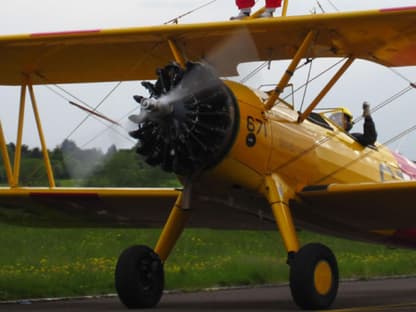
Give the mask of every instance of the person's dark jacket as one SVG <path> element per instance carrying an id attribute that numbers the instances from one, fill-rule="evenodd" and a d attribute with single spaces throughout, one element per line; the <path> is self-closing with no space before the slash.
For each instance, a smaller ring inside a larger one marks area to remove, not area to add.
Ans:
<path id="1" fill-rule="evenodd" d="M 374 122 L 371 116 L 366 116 L 365 119 L 363 129 L 364 127 L 364 133 L 352 133 L 352 136 L 357 139 L 358 142 L 364 146 L 370 145 L 374 145 L 375 142 L 377 138 L 377 133 L 376 131 Z"/>

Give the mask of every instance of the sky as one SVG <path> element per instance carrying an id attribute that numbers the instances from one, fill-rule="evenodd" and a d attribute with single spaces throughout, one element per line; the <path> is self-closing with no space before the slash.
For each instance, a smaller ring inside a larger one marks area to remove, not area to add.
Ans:
<path id="1" fill-rule="evenodd" d="M 0 12 L 0 35 L 71 30 L 102 29 L 144 26 L 161 24 L 205 4 L 210 4 L 181 18 L 179 23 L 189 23 L 227 20 L 238 12 L 233 0 L 163 0 L 125 0 L 121 1 L 105 0 L 73 0 L 69 1 L 53 0 L 2 0 L 2 8 Z M 126 133 L 135 127 L 127 120 L 127 116 L 138 108 L 131 96 L 135 94 L 148 95 L 137 82 L 90 84 L 77 84 L 57 86 L 36 86 L 35 91 L 47 144 L 50 149 L 58 145 L 66 138 L 73 140 L 82 148 L 98 147 L 104 151 L 112 144 L 125 148 L 131 147 L 136 143 Z M 362 102 L 367 101 L 374 107 L 382 103 L 388 98 L 409 86 L 409 81 L 416 81 L 416 68 L 397 68 L 392 70 L 373 63 L 357 60 L 321 103 L 320 107 L 347 106 L 357 118 L 361 113 Z M 373 115 L 379 135 L 378 139 L 381 143 L 386 142 L 404 130 L 416 124 L 415 111 L 416 88 L 392 103 L 377 111 Z M 328 13 L 339 11 L 351 11 L 416 5 L 416 0 L 319 0 L 320 7 L 317 0 L 289 0 L 288 15 L 302 15 L 322 12 L 320 6 Z M 0 119 L 8 142 L 16 140 L 19 96 L 20 88 L 0 86 L 0 99 L 2 107 L 0 111 Z M 99 109 L 101 113 L 121 123 L 123 127 L 109 127 L 108 123 L 91 118 L 82 123 L 87 114 L 68 104 L 67 98 L 84 102 L 91 106 L 95 106 L 105 98 Z M 246 84 L 256 88 L 263 84 L 275 84 L 279 79 L 288 62 L 273 62 L 271 69 L 263 71 L 249 80 Z M 40 145 L 36 130 L 32 111 L 28 102 L 26 107 L 25 124 L 23 143 L 32 147 Z M 409 158 L 416 160 L 416 132 L 389 145 L 393 150 L 397 150 Z M 310 85 L 305 96 L 305 105 L 313 99 L 322 86 L 331 77 L 325 76 L 322 80 Z M 313 64 L 312 77 L 336 62 L 336 60 L 323 60 Z M 304 84 L 308 69 L 306 66 L 292 81 L 296 86 Z M 259 64 L 238 67 L 242 78 Z M 299 109 L 304 91 L 295 94 L 295 105 Z M 353 130 L 357 132 L 362 131 L 362 123 L 357 123 Z M 264 2 L 259 0 L 255 7 L 261 7 Z M 106 97 L 113 88 L 111 95 Z"/>

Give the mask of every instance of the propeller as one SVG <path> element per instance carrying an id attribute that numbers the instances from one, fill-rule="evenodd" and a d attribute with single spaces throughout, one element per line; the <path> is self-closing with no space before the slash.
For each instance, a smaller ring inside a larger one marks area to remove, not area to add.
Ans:
<path id="1" fill-rule="evenodd" d="M 146 162 L 153 166 L 159 166 L 164 170 L 189 178 L 197 175 L 202 171 L 219 163 L 231 147 L 239 126 L 239 114 L 237 101 L 232 92 L 217 75 L 213 68 L 218 72 L 234 72 L 230 60 L 243 61 L 257 56 L 257 49 L 249 32 L 243 26 L 240 30 L 231 32 L 226 40 L 216 40 L 212 38 L 203 43 L 195 53 L 204 61 L 198 62 L 187 62 L 184 68 L 174 62 L 156 70 L 157 79 L 155 83 L 146 81 L 141 83 L 149 93 L 148 97 L 138 95 L 134 96 L 141 109 L 139 114 L 130 116 L 130 120 L 138 125 L 137 130 L 130 132 L 131 136 L 138 140 L 137 147 L 137 153 L 143 156 Z"/>
<path id="2" fill-rule="evenodd" d="M 156 83 L 145 82 L 141 83 L 148 91 L 150 95 L 147 99 L 142 96 L 134 96 L 135 100 L 139 103 L 141 110 L 139 115 L 133 115 L 128 118 L 138 125 L 138 129 L 129 133 L 132 137 L 138 140 L 137 153 L 144 156 L 146 162 L 153 166 L 160 166 L 163 170 L 183 176 L 192 176 L 206 168 L 215 165 L 228 150 L 236 133 L 238 111 L 236 101 L 232 93 L 207 64 L 187 62 L 185 68 L 181 68 L 178 64 L 172 63 L 156 71 L 157 77 Z"/>

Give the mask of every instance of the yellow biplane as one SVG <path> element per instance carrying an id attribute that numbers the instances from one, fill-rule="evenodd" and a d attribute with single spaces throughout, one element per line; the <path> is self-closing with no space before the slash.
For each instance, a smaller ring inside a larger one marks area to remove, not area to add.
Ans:
<path id="1" fill-rule="evenodd" d="M 130 247 L 121 254 L 116 267 L 115 284 L 120 299 L 128 308 L 148 308 L 158 304 L 164 288 L 163 266 L 185 226 L 234 229 L 269 229 L 277 226 L 283 239 L 290 271 L 290 287 L 294 302 L 303 309 L 320 309 L 329 307 L 337 295 L 338 273 L 336 258 L 328 247 L 318 243 L 301 246 L 295 228 L 299 227 L 349 238 L 416 248 L 415 218 L 416 166 L 382 145 L 364 146 L 338 127 L 327 115 L 313 110 L 355 59 L 363 59 L 390 67 L 416 65 L 416 7 L 357 12 L 258 19 L 254 17 L 238 21 L 55 33 L 42 33 L 0 37 L 0 85 L 21 86 L 20 108 L 14 163 L 10 161 L 3 132 L 0 126 L 0 145 L 9 185 L 0 189 L 0 204 L 5 207 L 35 211 L 37 215 L 54 216 L 53 226 L 90 224 L 164 228 L 154 249 L 140 245 Z M 43 84 L 101 82 L 124 80 L 156 80 L 143 83 L 151 95 L 147 97 L 136 96 L 142 111 L 130 119 L 139 126 L 131 135 L 138 140 L 137 150 L 149 164 L 177 174 L 184 189 L 154 188 L 138 189 L 62 188 L 56 186 L 48 155 L 33 86 Z M 345 62 L 305 110 L 299 112 L 279 97 L 302 58 L 345 57 Z M 50 186 L 41 188 L 22 187 L 19 178 L 25 101 L 27 90 L 33 107 Z M 235 75 L 238 63 L 258 61 L 291 60 L 279 83 L 269 92 L 254 90 L 239 83 L 219 78 Z M 245 49 L 231 43 L 223 54 L 211 53 L 217 45 L 223 45 L 229 38 L 250 37 L 256 49 Z"/>

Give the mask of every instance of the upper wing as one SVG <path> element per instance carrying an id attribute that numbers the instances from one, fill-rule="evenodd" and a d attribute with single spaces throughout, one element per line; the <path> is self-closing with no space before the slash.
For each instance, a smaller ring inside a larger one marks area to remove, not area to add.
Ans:
<path id="1" fill-rule="evenodd" d="M 217 69 L 220 76 L 228 76 L 236 74 L 236 67 L 239 63 L 253 61 L 291 59 L 309 30 L 315 30 L 317 35 L 313 46 L 309 52 L 308 57 L 335 57 L 352 56 L 373 61 L 388 66 L 416 65 L 416 7 L 360 12 L 315 15 L 196 24 L 172 25 L 113 30 L 101 30 L 55 33 L 50 33 L 0 37 L 0 85 L 19 85 L 29 80 L 35 84 L 155 79 L 155 68 L 166 64 L 173 59 L 167 40 L 173 39 L 189 60 L 208 59 Z"/>
<path id="2" fill-rule="evenodd" d="M 365 230 L 398 229 L 415 228 L 416 212 L 415 204 L 416 196 L 416 181 L 409 181 L 407 182 L 365 183 L 357 184 L 337 184 L 307 187 L 298 194 L 304 203 L 295 208 L 295 213 L 309 218 L 322 219 L 316 223 L 331 221 L 335 224 L 347 224 L 352 228 Z"/>

